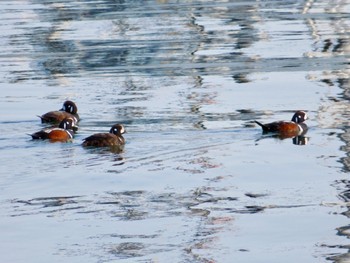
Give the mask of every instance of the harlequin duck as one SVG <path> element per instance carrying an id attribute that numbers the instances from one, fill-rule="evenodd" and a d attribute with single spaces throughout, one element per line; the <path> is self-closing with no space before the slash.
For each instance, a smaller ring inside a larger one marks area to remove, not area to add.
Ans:
<path id="1" fill-rule="evenodd" d="M 84 139 L 83 140 L 83 146 L 105 147 L 111 146 L 113 147 L 118 146 L 122 146 L 125 144 L 125 140 L 121 134 L 125 133 L 125 129 L 123 125 L 121 124 L 116 124 L 111 127 L 109 133 L 97 133 L 90 136 Z"/>
<path id="2" fill-rule="evenodd" d="M 51 141 L 56 141 L 65 142 L 69 141 L 73 138 L 74 134 L 73 127 L 73 119 L 71 118 L 66 118 L 60 122 L 59 127 L 49 128 L 47 128 L 37 132 L 30 135 L 34 139 L 41 139 L 43 140 L 48 139 Z"/>
<path id="3" fill-rule="evenodd" d="M 288 136 L 286 135 L 297 136 L 306 133 L 307 129 L 307 125 L 303 122 L 307 119 L 307 115 L 306 112 L 302 111 L 297 111 L 293 116 L 291 120 L 292 121 L 280 121 L 264 124 L 261 123 L 257 121 L 254 122 L 263 128 L 263 133 L 277 133 Z"/>
<path id="4" fill-rule="evenodd" d="M 62 109 L 61 109 L 57 111 L 52 111 L 48 112 L 41 116 L 39 116 L 41 119 L 42 123 L 59 123 L 64 119 L 69 117 L 73 119 L 75 125 L 79 120 L 79 116 L 77 113 L 77 107 L 75 103 L 69 100 L 68 100 L 64 102 Z"/>

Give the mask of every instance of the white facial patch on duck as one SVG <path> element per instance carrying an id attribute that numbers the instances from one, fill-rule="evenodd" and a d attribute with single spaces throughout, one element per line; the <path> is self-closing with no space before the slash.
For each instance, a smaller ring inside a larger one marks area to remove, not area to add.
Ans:
<path id="1" fill-rule="evenodd" d="M 307 116 L 306 112 L 302 111 L 297 111 L 299 112 L 296 112 L 292 119 L 293 122 L 300 123 L 304 122 L 308 117 Z"/>
<path id="2" fill-rule="evenodd" d="M 303 122 L 303 117 L 300 115 L 298 115 L 296 119 L 296 123 L 299 123 Z"/>
<path id="3" fill-rule="evenodd" d="M 71 113 L 72 111 L 72 106 L 71 105 L 67 105 L 67 112 Z"/>
<path id="4" fill-rule="evenodd" d="M 73 123 L 72 119 L 69 119 L 67 120 L 62 123 L 61 124 L 59 127 L 66 130 L 71 129 L 72 129 Z"/>
<path id="5" fill-rule="evenodd" d="M 74 105 L 70 104 L 72 103 L 67 102 L 65 103 L 64 103 L 62 108 L 61 110 L 69 113 L 73 113 L 74 111 Z"/>
<path id="6" fill-rule="evenodd" d="M 298 118 L 302 121 L 306 121 L 304 120 L 308 119 L 307 113 L 303 111 L 299 112 L 302 114 L 300 115 L 299 113 Z"/>
<path id="7" fill-rule="evenodd" d="M 118 130 L 119 132 L 118 128 L 114 127 L 112 131 L 113 131 L 113 134 L 118 134 Z"/>

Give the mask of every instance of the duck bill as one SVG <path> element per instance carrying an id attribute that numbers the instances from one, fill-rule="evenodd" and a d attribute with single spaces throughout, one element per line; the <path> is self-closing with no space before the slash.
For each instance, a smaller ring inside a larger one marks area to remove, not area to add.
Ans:
<path id="1" fill-rule="evenodd" d="M 78 131 L 79 127 L 77 125 L 73 125 L 72 128 L 73 131 L 76 132 Z"/>

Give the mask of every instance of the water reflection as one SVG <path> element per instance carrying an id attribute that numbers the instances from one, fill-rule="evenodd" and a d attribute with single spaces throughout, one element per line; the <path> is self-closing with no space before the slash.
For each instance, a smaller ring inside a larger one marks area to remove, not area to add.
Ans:
<path id="1" fill-rule="evenodd" d="M 311 4 L 305 9 L 305 13 L 311 13 L 325 11 L 333 16 L 327 21 L 316 19 L 309 19 L 308 24 L 314 40 L 314 48 L 313 52 L 306 55 L 311 56 L 316 56 L 321 57 L 336 56 L 344 58 L 344 65 L 348 64 L 349 48 L 350 43 L 348 37 L 343 34 L 350 32 L 350 26 L 346 18 L 342 17 L 342 14 L 346 13 L 349 7 L 347 1 L 337 1 L 323 5 Z M 349 114 L 350 110 L 348 103 L 350 99 L 350 88 L 349 81 L 350 75 L 347 66 L 337 71 L 324 71 L 319 81 L 330 87 L 337 86 L 343 91 L 338 98 L 330 97 L 328 101 L 329 105 L 326 105 L 320 109 L 319 120 L 320 125 L 326 128 L 334 128 L 343 130 L 338 136 L 345 144 L 341 149 L 346 153 L 346 157 L 340 159 L 346 173 L 350 172 L 350 135 L 348 127 Z M 326 258 L 333 262 L 346 262 L 350 257 L 349 249 L 348 245 L 341 245 L 325 244 L 326 247 L 347 250 L 345 253 L 334 253 Z M 349 197 L 349 181 L 344 179 L 335 181 L 336 188 L 342 189 L 339 193 L 339 199 L 347 204 L 350 200 Z M 337 235 L 346 237 L 349 240 L 349 225 L 337 227 Z M 346 211 L 341 214 L 349 218 L 350 210 L 345 207 Z"/>
<path id="2" fill-rule="evenodd" d="M 101 195 L 85 196 L 69 196 L 43 197 L 26 200 L 22 199 L 11 200 L 12 206 L 9 211 L 11 217 L 36 217 L 43 214 L 48 218 L 54 218 L 59 221 L 72 220 L 80 224 L 86 220 L 102 229 L 104 224 L 111 224 L 108 232 L 100 231 L 94 233 L 81 243 L 80 246 L 90 247 L 89 255 L 99 255 L 100 259 L 108 258 L 113 259 L 132 258 L 136 256 L 146 258 L 154 253 L 161 253 L 181 250 L 181 255 L 190 260 L 201 258 L 205 261 L 211 258 L 211 253 L 208 254 L 208 250 L 217 249 L 218 236 L 232 227 L 234 223 L 234 214 L 258 213 L 270 208 L 256 205 L 241 207 L 237 197 L 224 195 L 227 189 L 217 189 L 210 187 L 203 187 L 187 193 L 181 194 L 175 192 L 153 193 L 140 190 L 117 192 L 108 192 Z M 169 227 L 169 222 L 176 222 L 179 227 L 190 223 L 189 219 L 196 222 L 186 235 L 191 235 L 191 242 L 183 242 L 183 234 L 173 236 L 165 230 Z M 140 230 L 138 226 L 142 224 L 153 230 L 151 232 L 146 228 Z M 254 195 L 254 199 L 262 197 L 262 195 Z M 64 247 L 64 251 L 68 252 L 70 248 Z M 217 181 L 225 178 L 216 178 Z M 245 246 L 241 249 L 250 249 Z M 133 228 L 138 229 L 136 233 Z"/>
<path id="3" fill-rule="evenodd" d="M 132 72 L 161 76 L 165 74 L 188 75 L 188 71 L 193 71 L 193 75 L 211 74 L 213 70 L 231 72 L 241 69 L 238 63 L 244 63 L 255 62 L 252 58 L 246 56 L 241 50 L 250 46 L 259 39 L 256 29 L 254 25 L 259 19 L 257 8 L 254 2 L 241 3 L 237 4 L 224 1 L 218 2 L 214 5 L 202 2 L 193 5 L 192 1 L 181 3 L 163 3 L 158 6 L 152 1 L 127 1 L 103 1 L 99 2 L 99 9 L 87 2 L 72 3 L 65 1 L 59 4 L 54 4 L 50 1 L 41 3 L 42 7 L 35 10 L 42 25 L 29 27 L 31 32 L 26 34 L 22 41 L 29 41 L 34 48 L 34 54 L 27 53 L 34 61 L 33 68 L 25 74 L 12 72 L 20 78 L 44 78 L 53 79 L 92 73 L 97 74 L 111 74 Z M 232 77 L 239 83 L 246 83 L 249 79 L 246 72 L 233 72 Z M 15 35 L 12 44 L 16 46 L 19 36 Z M 174 7 L 178 11 L 173 13 Z M 231 14 L 236 14 L 234 19 Z"/>
<path id="4" fill-rule="evenodd" d="M 96 148 L 84 147 L 84 154 L 88 154 L 89 156 L 86 161 L 84 161 L 87 168 L 91 169 L 92 167 L 99 166 L 105 166 L 106 162 L 108 163 L 110 167 L 116 167 L 122 166 L 125 164 L 126 160 L 123 154 L 124 149 L 119 147 L 108 147 Z M 116 169 L 114 168 L 113 171 L 118 173 L 122 171 L 120 168 Z"/>
<path id="5" fill-rule="evenodd" d="M 292 144 L 297 145 L 307 145 L 309 141 L 310 137 L 306 137 L 305 135 L 296 136 L 292 134 L 293 135 L 281 134 L 275 134 L 271 135 L 263 135 L 257 140 L 255 141 L 261 141 L 259 140 L 273 138 L 277 140 L 282 140 L 291 139 Z"/>
<path id="6" fill-rule="evenodd" d="M 69 222 L 78 224 L 89 225 L 89 227 L 83 228 L 87 233 L 86 239 L 80 240 L 79 246 L 91 257 L 98 255 L 100 260 L 112 260 L 139 257 L 146 259 L 155 253 L 174 252 L 192 262 L 199 258 L 205 262 L 217 258 L 215 250 L 222 251 L 222 247 L 218 246 L 220 235 L 234 228 L 235 216 L 261 213 L 271 209 L 296 208 L 301 206 L 255 205 L 253 201 L 250 205 L 243 206 L 238 197 L 227 195 L 227 187 L 218 189 L 210 185 L 181 194 L 174 192 L 153 193 L 141 190 L 114 192 L 109 192 L 87 196 L 70 196 L 42 197 L 31 199 L 17 199 L 11 200 L 11 206 L 7 211 L 12 218 L 37 218 L 41 214 L 51 221 L 55 219 L 63 224 Z M 75 247 L 71 248 L 67 245 L 60 249 L 60 245 L 56 243 L 56 248 L 67 255 L 75 249 L 75 253 L 79 253 L 79 249 Z M 169 232 L 169 224 L 174 224 L 179 228 L 186 232 L 185 236 L 191 238 L 187 242 L 183 242 L 184 234 L 177 230 Z M 245 195 L 253 200 L 266 197 L 264 194 L 253 194 L 249 193 Z M 239 246 L 243 251 L 254 250 L 254 244 L 250 246 L 244 245 Z M 74 243 L 76 239 L 66 238 L 65 243 Z M 90 233 L 92 227 L 100 230 Z M 221 177 L 214 180 L 220 181 L 226 179 Z M 108 225 L 108 231 L 103 227 Z"/>
<path id="7" fill-rule="evenodd" d="M 296 136 L 298 137 L 294 137 L 293 140 L 293 144 L 298 145 L 304 145 L 308 144 L 309 140 L 309 137 L 301 136 Z"/>

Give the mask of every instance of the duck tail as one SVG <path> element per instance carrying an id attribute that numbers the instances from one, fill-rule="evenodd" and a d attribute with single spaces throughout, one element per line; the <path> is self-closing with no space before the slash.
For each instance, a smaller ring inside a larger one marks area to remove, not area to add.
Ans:
<path id="1" fill-rule="evenodd" d="M 37 138 L 36 134 L 31 134 L 27 133 L 26 135 L 33 137 L 31 138 L 33 139 L 37 139 Z"/>
<path id="2" fill-rule="evenodd" d="M 263 131 L 268 131 L 269 130 L 267 126 L 263 124 L 258 121 L 255 120 L 254 122 L 260 126 L 262 127 Z"/>
<path id="3" fill-rule="evenodd" d="M 43 123 L 45 120 L 45 118 L 43 116 L 37 115 L 37 117 L 39 117 Z"/>
<path id="4" fill-rule="evenodd" d="M 45 139 L 46 137 L 44 136 L 46 136 L 45 132 L 41 131 L 31 134 L 26 134 L 30 136 L 31 136 L 33 140 L 41 139 Z"/>

